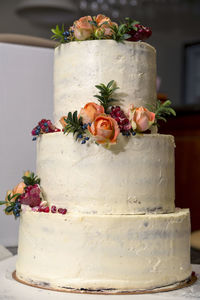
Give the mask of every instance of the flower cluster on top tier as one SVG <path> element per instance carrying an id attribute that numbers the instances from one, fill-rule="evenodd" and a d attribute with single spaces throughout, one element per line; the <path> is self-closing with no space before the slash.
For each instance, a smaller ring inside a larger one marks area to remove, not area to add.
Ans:
<path id="1" fill-rule="evenodd" d="M 34 211 L 40 212 L 44 212 L 46 213 L 50 211 L 50 209 L 47 203 L 44 199 L 40 185 L 40 178 L 38 178 L 33 172 L 25 171 L 23 178 L 22 176 L 23 181 L 16 185 L 13 189 L 8 191 L 6 195 L 5 201 L 0 201 L 0 205 L 6 204 L 5 213 L 9 215 L 13 214 L 16 218 L 20 216 L 20 213 L 22 209 L 22 204 L 28 206 Z M 68 209 L 62 208 L 58 208 L 57 210 L 56 206 L 52 206 L 51 208 L 51 212 L 54 213 L 66 214 L 67 210 Z"/>
<path id="2" fill-rule="evenodd" d="M 152 33 L 151 29 L 142 25 L 137 21 L 133 20 L 129 18 L 125 18 L 124 22 L 120 24 L 115 23 L 117 22 L 112 22 L 110 18 L 104 15 L 100 14 L 92 17 L 91 16 L 87 16 L 81 17 L 78 21 L 77 19 L 69 29 L 65 31 L 64 24 L 60 29 L 58 25 L 52 31 L 54 34 L 51 39 L 57 40 L 61 43 L 67 43 L 73 41 L 93 40 L 98 39 L 98 40 L 105 39 L 112 39 L 118 41 L 125 41 L 123 40 L 131 41 L 135 41 L 133 42 L 144 40 L 150 37 Z"/>
<path id="3" fill-rule="evenodd" d="M 69 112 L 67 116 L 63 116 L 60 120 L 61 125 L 62 124 L 64 133 L 73 133 L 77 140 L 80 140 L 83 145 L 91 138 L 98 144 L 102 144 L 107 146 L 115 144 L 120 133 L 126 136 L 135 135 L 139 133 L 147 132 L 153 125 L 157 125 L 157 121 L 160 119 L 167 121 L 163 116 L 171 114 L 175 115 L 175 111 L 170 106 L 171 102 L 169 100 L 164 103 L 158 102 L 152 111 L 144 107 L 134 107 L 132 104 L 125 113 L 120 106 L 113 106 L 113 103 L 117 102 L 117 100 L 113 98 L 113 92 L 118 89 L 118 88 L 113 80 L 106 85 L 104 84 L 96 85 L 96 88 L 100 91 L 100 95 L 94 95 L 100 103 L 100 105 L 96 103 L 92 102 L 87 103 L 79 112 L 75 111 L 75 113 Z"/>

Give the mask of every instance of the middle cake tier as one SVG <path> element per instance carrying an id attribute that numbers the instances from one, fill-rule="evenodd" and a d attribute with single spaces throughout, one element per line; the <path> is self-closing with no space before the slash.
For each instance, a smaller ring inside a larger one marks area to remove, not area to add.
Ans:
<path id="1" fill-rule="evenodd" d="M 45 198 L 50 205 L 55 205 L 59 207 L 67 208 L 68 212 L 92 214 L 133 214 L 156 213 L 166 213 L 173 212 L 175 207 L 174 202 L 175 195 L 174 188 L 174 138 L 169 135 L 150 134 L 138 135 L 132 138 L 121 136 L 118 143 L 107 149 L 94 143 L 80 144 L 70 135 L 66 136 L 62 133 L 50 133 L 50 134 L 39 136 L 37 144 L 37 173 L 40 178 Z"/>

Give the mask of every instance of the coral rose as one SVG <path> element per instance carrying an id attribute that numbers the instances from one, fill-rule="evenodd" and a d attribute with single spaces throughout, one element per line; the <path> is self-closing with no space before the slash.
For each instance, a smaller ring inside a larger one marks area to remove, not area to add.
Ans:
<path id="1" fill-rule="evenodd" d="M 136 130 L 140 132 L 143 132 L 147 130 L 151 127 L 155 120 L 155 113 L 151 112 L 147 109 L 141 106 L 142 107 L 134 108 L 133 105 L 130 109 L 129 114 L 129 119 L 131 123 L 133 130 Z"/>
<path id="2" fill-rule="evenodd" d="M 76 39 L 76 40 L 80 40 L 80 41 L 89 39 L 94 31 L 94 25 L 91 24 L 90 21 L 93 21 L 91 16 L 84 16 L 86 17 L 81 17 L 79 20 L 75 21 L 73 25 L 74 35 Z"/>
<path id="3" fill-rule="evenodd" d="M 92 123 L 99 114 L 104 114 L 104 107 L 93 102 L 89 102 L 82 108 L 81 109 L 79 116 L 78 116 L 79 118 L 82 117 L 82 121 L 84 125 L 85 124 Z"/>
<path id="4" fill-rule="evenodd" d="M 91 126 L 88 126 L 88 128 L 89 132 L 93 135 L 95 139 L 98 144 L 115 144 L 118 136 L 120 132 L 117 122 L 111 117 L 103 114 L 98 116 L 97 116 Z"/>
<path id="5" fill-rule="evenodd" d="M 104 30 L 104 36 L 112 36 L 113 32 L 113 31 L 110 27 L 116 26 L 117 27 L 118 27 L 117 23 L 111 21 L 110 18 L 105 16 L 106 15 L 99 14 L 98 16 L 97 14 L 96 20 L 95 20 L 97 24 L 97 26 Z M 100 29 L 97 29 L 97 33 L 99 30 Z"/>

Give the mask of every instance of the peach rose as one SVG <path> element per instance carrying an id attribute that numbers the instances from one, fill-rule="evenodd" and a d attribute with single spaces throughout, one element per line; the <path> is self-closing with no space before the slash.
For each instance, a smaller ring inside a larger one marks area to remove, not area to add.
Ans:
<path id="1" fill-rule="evenodd" d="M 104 114 L 104 107 L 93 102 L 89 102 L 82 108 L 81 109 L 79 116 L 78 116 L 79 118 L 82 117 L 82 121 L 84 125 L 85 124 L 92 123 L 99 114 Z"/>
<path id="2" fill-rule="evenodd" d="M 23 183 L 25 182 L 21 182 L 16 186 L 14 187 L 12 191 L 13 195 L 16 194 L 20 193 L 19 194 L 25 193 L 24 192 L 24 188 L 27 186 Z"/>
<path id="3" fill-rule="evenodd" d="M 63 116 L 59 121 L 63 127 L 64 128 L 67 124 L 65 120 L 66 118 L 67 120 L 67 116 Z"/>
<path id="4" fill-rule="evenodd" d="M 74 31 L 74 35 L 76 39 L 76 40 L 80 40 L 80 41 L 89 39 L 94 31 L 94 25 L 93 25 L 88 21 L 93 21 L 91 16 L 84 16 L 86 17 L 81 17 L 79 20 L 75 21 L 72 28 Z"/>
<path id="5" fill-rule="evenodd" d="M 104 114 L 100 114 L 102 115 L 97 116 L 91 126 L 88 126 L 88 128 L 89 132 L 93 135 L 95 139 L 98 144 L 115 144 L 116 142 L 116 140 L 120 132 L 117 122 L 111 117 Z"/>
<path id="6" fill-rule="evenodd" d="M 110 18 L 105 16 L 106 15 L 99 14 L 98 16 L 97 14 L 96 20 L 95 20 L 97 24 L 97 26 L 104 30 L 104 36 L 111 36 L 113 32 L 113 31 L 110 27 L 116 26 L 118 27 L 117 23 L 111 21 Z M 97 33 L 99 30 L 100 29 L 97 29 Z"/>
<path id="7" fill-rule="evenodd" d="M 129 114 L 129 119 L 131 123 L 133 130 L 136 130 L 140 132 L 143 132 L 147 130 L 151 127 L 155 120 L 155 113 L 151 112 L 147 109 L 141 106 L 142 107 L 134 108 L 133 105 L 130 109 Z"/>

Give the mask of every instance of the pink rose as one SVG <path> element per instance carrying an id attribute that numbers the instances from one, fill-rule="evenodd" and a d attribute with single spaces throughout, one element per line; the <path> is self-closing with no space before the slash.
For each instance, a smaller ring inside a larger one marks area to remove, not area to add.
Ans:
<path id="1" fill-rule="evenodd" d="M 92 123 L 99 114 L 104 114 L 104 107 L 93 102 L 89 102 L 82 108 L 81 109 L 80 113 L 78 117 L 82 117 L 82 121 L 84 125 L 85 124 Z"/>
<path id="2" fill-rule="evenodd" d="M 102 115 L 97 116 L 91 126 L 88 126 L 88 128 L 89 132 L 93 135 L 95 139 L 98 144 L 115 144 L 116 142 L 116 140 L 120 132 L 117 122 L 111 117 L 104 114 L 100 114 Z"/>
<path id="3" fill-rule="evenodd" d="M 102 34 L 102 28 L 103 30 L 103 34 L 104 36 L 108 36 L 108 37 L 112 35 L 113 34 L 113 30 L 109 27 L 117 26 L 115 27 L 118 27 L 117 23 L 111 21 L 110 18 L 109 18 L 104 15 L 101 14 L 97 15 L 97 16 L 95 20 L 97 24 L 98 27 L 100 27 L 100 29 L 97 29 L 95 33 L 97 34 L 95 35 L 98 35 L 100 30 L 101 34 Z"/>
<path id="4" fill-rule="evenodd" d="M 32 185 L 26 187 L 25 192 L 20 196 L 19 201 L 21 204 L 28 205 L 31 207 L 39 206 L 41 202 L 40 193 L 40 189 L 39 185 L 35 184 L 35 185 L 32 186 Z"/>
<path id="5" fill-rule="evenodd" d="M 78 40 L 85 40 L 89 39 L 94 31 L 94 25 L 93 25 L 88 21 L 93 21 L 91 16 L 84 16 L 86 17 L 81 17 L 79 20 L 75 21 L 72 28 L 74 31 L 74 35 L 77 41 Z"/>
<path id="6" fill-rule="evenodd" d="M 147 109 L 141 106 L 142 107 L 135 108 L 132 106 L 129 111 L 129 119 L 131 123 L 133 131 L 134 130 L 136 130 L 140 132 L 143 132 L 147 130 L 151 127 L 155 120 L 155 113 L 151 112 Z"/>

